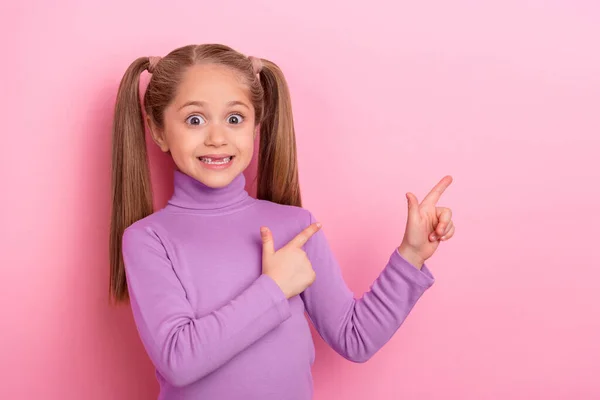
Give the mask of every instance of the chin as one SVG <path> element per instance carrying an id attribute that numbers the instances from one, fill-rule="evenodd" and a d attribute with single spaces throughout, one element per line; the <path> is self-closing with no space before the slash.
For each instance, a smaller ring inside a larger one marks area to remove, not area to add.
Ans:
<path id="1" fill-rule="evenodd" d="M 200 171 L 193 175 L 197 180 L 210 187 L 215 188 L 221 188 L 229 185 L 240 172 L 236 170 L 231 169 L 226 171 Z"/>
<path id="2" fill-rule="evenodd" d="M 199 180 L 206 185 L 210 187 L 215 189 L 224 187 L 228 185 L 232 182 L 234 177 L 227 175 L 226 177 L 224 173 L 223 175 L 219 177 L 209 176 L 202 176 Z"/>

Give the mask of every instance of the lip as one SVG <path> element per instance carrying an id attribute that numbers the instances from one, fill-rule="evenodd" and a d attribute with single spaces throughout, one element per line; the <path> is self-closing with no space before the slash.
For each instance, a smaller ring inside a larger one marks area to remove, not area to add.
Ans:
<path id="1" fill-rule="evenodd" d="M 202 157 L 216 159 L 230 157 L 234 156 L 230 154 L 208 154 L 204 155 L 198 156 L 198 158 L 204 158 Z"/>
<path id="2" fill-rule="evenodd" d="M 197 157 L 198 161 L 202 167 L 208 170 L 213 170 L 217 171 L 221 170 L 225 170 L 231 167 L 233 164 L 235 156 L 224 154 L 211 154 Z M 200 159 L 204 157 L 215 159 L 231 157 L 228 163 L 222 164 L 210 164 L 203 161 Z"/>

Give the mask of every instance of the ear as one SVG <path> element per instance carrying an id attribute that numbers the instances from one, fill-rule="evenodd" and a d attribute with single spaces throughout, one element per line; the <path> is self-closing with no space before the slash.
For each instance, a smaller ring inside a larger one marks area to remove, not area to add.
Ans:
<path id="1" fill-rule="evenodd" d="M 163 152 L 168 152 L 169 148 L 167 143 L 164 137 L 164 132 L 158 128 L 150 116 L 147 116 L 147 123 L 149 127 L 151 135 L 154 141 L 159 147 Z"/>

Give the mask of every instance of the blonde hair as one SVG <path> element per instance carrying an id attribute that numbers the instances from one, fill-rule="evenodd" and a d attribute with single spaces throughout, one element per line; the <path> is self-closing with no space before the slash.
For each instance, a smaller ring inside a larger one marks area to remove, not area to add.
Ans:
<path id="1" fill-rule="evenodd" d="M 143 99 L 143 106 L 146 113 L 160 129 L 164 123 L 164 110 L 174 97 L 178 86 L 186 69 L 198 63 L 218 64 L 229 67 L 238 72 L 242 80 L 249 88 L 250 98 L 256 113 L 256 124 L 260 124 L 260 142 L 258 155 L 257 198 L 287 205 L 301 206 L 295 137 L 290 95 L 283 73 L 277 65 L 267 59 L 251 59 L 227 46 L 219 44 L 186 45 L 174 50 L 160 60 L 153 57 L 139 57 L 129 66 L 120 83 L 115 106 L 112 142 L 112 207 L 109 246 L 110 258 L 110 281 L 109 294 L 117 301 L 126 301 L 128 296 L 121 241 L 124 230 L 133 223 L 151 214 L 153 210 L 151 183 L 146 146 L 144 118 L 139 93 L 140 74 L 145 70 L 152 69 L 152 75 Z M 257 60 L 262 63 L 257 80 L 256 70 Z"/>

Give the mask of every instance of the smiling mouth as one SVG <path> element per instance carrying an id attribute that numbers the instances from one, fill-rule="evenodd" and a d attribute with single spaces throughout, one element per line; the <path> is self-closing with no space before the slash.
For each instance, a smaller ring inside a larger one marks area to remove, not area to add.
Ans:
<path id="1" fill-rule="evenodd" d="M 229 156 L 227 157 L 216 158 L 204 157 L 198 157 L 199 160 L 204 163 L 211 165 L 223 165 L 228 163 L 233 160 L 234 156 Z"/>

